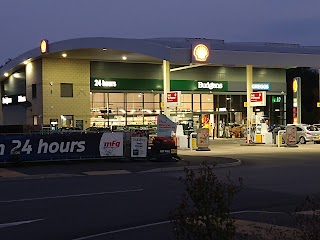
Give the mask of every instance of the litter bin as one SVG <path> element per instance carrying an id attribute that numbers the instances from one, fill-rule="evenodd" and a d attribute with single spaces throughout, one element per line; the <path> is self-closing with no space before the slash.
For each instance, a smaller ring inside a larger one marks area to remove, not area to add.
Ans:
<path id="1" fill-rule="evenodd" d="M 167 137 L 154 137 L 151 147 L 151 159 L 166 160 L 174 160 L 174 158 L 177 159 L 177 147 L 173 138 Z"/>

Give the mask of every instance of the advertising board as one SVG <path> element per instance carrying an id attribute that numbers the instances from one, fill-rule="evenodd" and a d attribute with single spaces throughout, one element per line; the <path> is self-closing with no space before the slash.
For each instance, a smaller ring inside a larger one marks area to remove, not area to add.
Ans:
<path id="1" fill-rule="evenodd" d="M 157 136 L 160 137 L 170 137 L 172 136 L 172 132 L 175 132 L 177 124 L 172 121 L 166 116 L 162 114 L 159 114 L 157 118 Z"/>
<path id="2" fill-rule="evenodd" d="M 148 132 L 147 130 L 133 129 L 130 131 L 131 139 L 131 157 L 134 158 L 145 158 L 147 157 L 148 143 Z"/>
<path id="3" fill-rule="evenodd" d="M 123 132 L 110 132 L 106 133 L 99 133 L 83 134 L 79 133 L 61 134 L 35 135 L 0 135 L 0 162 L 9 162 L 14 159 L 24 161 L 33 161 L 59 159 L 76 159 L 89 158 L 106 157 L 110 156 L 119 157 L 123 157 Z"/>
<path id="4" fill-rule="evenodd" d="M 286 128 L 286 144 L 289 146 L 296 145 L 297 141 L 297 127 L 293 125 L 288 125 Z"/>
<path id="5" fill-rule="evenodd" d="M 208 148 L 209 146 L 209 129 L 207 128 L 201 128 L 197 129 L 197 147 L 200 148 Z"/>
<path id="6" fill-rule="evenodd" d="M 181 91 L 175 91 L 171 92 L 168 92 L 167 95 L 167 106 L 170 107 L 177 107 L 181 105 Z"/>
<path id="7" fill-rule="evenodd" d="M 262 92 L 252 92 L 251 95 L 251 106 L 266 106 L 266 92 L 264 91 Z"/>

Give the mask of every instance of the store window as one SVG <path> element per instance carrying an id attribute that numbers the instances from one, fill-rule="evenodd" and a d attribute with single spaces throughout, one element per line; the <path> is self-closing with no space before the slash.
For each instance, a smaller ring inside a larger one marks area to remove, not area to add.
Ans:
<path id="1" fill-rule="evenodd" d="M 38 125 L 38 116 L 37 115 L 33 115 L 33 125 Z"/>
<path id="2" fill-rule="evenodd" d="M 60 86 L 61 97 L 73 97 L 73 84 L 71 83 L 61 83 Z"/>
<path id="3" fill-rule="evenodd" d="M 109 93 L 109 113 L 108 118 L 104 120 L 105 124 L 103 125 L 114 126 L 125 126 L 126 124 L 126 116 L 127 118 L 126 111 L 126 100 L 125 93 Z"/>
<path id="4" fill-rule="evenodd" d="M 144 93 L 127 93 L 127 125 L 142 125 L 144 124 L 144 120 L 143 118 L 145 113 L 144 104 Z"/>
<path id="5" fill-rule="evenodd" d="M 179 108 L 180 111 L 183 112 L 192 112 L 192 94 L 181 94 L 181 106 Z"/>
<path id="6" fill-rule="evenodd" d="M 74 127 L 74 116 L 72 115 L 61 115 L 61 127 Z"/>
<path id="7" fill-rule="evenodd" d="M 193 94 L 193 107 L 192 105 L 193 112 L 201 112 L 201 94 Z"/>
<path id="8" fill-rule="evenodd" d="M 32 84 L 32 97 L 33 99 L 37 98 L 37 85 L 36 84 Z"/>
<path id="9" fill-rule="evenodd" d="M 201 99 L 202 97 L 202 103 L 201 108 L 203 112 L 212 112 L 213 110 L 213 94 L 202 94 Z"/>

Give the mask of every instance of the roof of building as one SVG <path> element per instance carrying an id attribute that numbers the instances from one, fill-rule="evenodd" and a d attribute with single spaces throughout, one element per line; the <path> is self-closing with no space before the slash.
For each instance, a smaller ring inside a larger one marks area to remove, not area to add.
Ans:
<path id="1" fill-rule="evenodd" d="M 4 65 L 0 70 L 0 80 L 4 78 L 3 75 L 7 72 L 11 74 L 22 66 L 23 62 L 27 60 L 31 61 L 45 57 L 61 57 L 61 53 L 68 52 L 68 57 L 72 58 L 93 60 L 100 61 L 121 61 L 120 57 L 127 54 L 132 57 L 127 62 L 141 62 L 162 63 L 162 60 L 167 60 L 176 65 L 183 65 L 190 64 L 192 44 L 195 42 L 204 42 L 210 45 L 211 52 L 208 63 L 214 65 L 219 65 L 240 66 L 251 65 L 259 67 L 279 67 L 283 68 L 294 67 L 319 67 L 320 63 L 320 46 L 302 46 L 297 44 L 259 42 L 225 42 L 224 40 L 199 38 L 159 38 L 137 39 L 114 38 L 104 37 L 91 37 L 89 38 L 82 38 L 72 39 L 49 43 L 49 53 L 42 55 L 39 46 L 20 55 Z M 103 53 L 102 49 L 108 49 L 108 54 Z"/>

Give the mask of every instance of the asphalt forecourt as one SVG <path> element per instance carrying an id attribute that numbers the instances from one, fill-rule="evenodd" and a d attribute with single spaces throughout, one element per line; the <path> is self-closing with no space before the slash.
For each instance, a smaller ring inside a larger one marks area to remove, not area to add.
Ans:
<path id="1" fill-rule="evenodd" d="M 89 160 L 75 161 L 43 162 L 37 164 L 33 163 L 32 164 L 24 163 L 19 166 L 3 165 L 0 169 L 0 181 L 30 179 L 40 179 L 60 177 L 67 177 L 90 176 L 123 174 L 136 173 L 158 172 L 177 171 L 181 171 L 186 167 L 197 169 L 203 163 L 217 167 L 233 167 L 241 164 L 241 161 L 233 158 L 210 156 L 208 151 L 206 155 L 200 154 L 196 154 L 196 152 L 189 151 L 184 153 L 179 161 L 148 161 L 144 160 L 140 161 L 127 161 L 121 160 L 117 161 L 103 160 L 97 161 L 97 160 L 90 162 Z"/>

